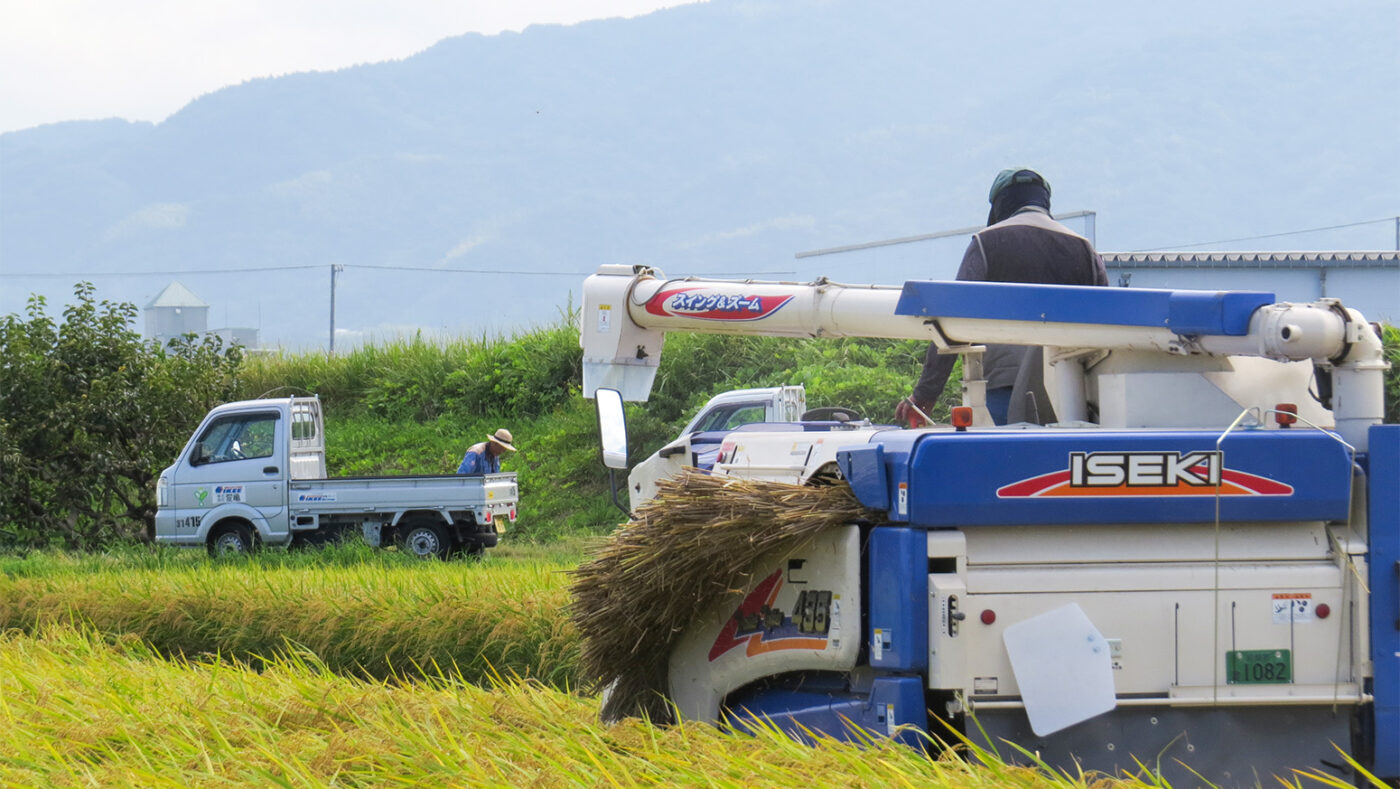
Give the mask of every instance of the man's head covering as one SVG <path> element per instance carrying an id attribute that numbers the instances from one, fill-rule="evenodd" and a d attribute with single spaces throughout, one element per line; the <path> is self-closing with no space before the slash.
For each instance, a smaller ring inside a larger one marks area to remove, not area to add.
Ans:
<path id="1" fill-rule="evenodd" d="M 510 431 L 504 428 L 500 428 L 493 435 L 488 436 L 488 440 L 499 448 L 510 452 L 517 451 L 513 444 L 513 437 Z"/>
<path id="2" fill-rule="evenodd" d="M 1025 206 L 1034 205 L 1049 211 L 1051 190 L 1049 182 L 1036 171 L 1025 168 L 1003 169 L 995 178 L 989 193 L 990 210 L 987 224 L 991 225 L 1004 220 Z"/>

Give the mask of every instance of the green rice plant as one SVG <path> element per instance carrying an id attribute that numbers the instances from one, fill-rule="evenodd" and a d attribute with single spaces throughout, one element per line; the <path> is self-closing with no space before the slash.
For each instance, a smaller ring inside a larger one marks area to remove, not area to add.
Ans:
<path id="1" fill-rule="evenodd" d="M 577 684 L 578 641 L 562 610 L 567 601 L 565 570 L 571 565 L 546 560 L 491 557 L 481 562 L 414 562 L 393 552 L 344 548 L 329 552 L 329 561 L 313 553 L 265 552 L 251 559 L 213 562 L 194 556 L 157 552 L 145 564 L 124 562 L 121 557 L 57 557 L 8 561 L 0 565 L 0 628 L 32 632 L 53 623 L 76 622 L 113 636 L 134 636 L 166 655 L 216 654 L 244 659 L 282 654 L 290 643 L 308 650 L 333 670 L 377 678 L 418 675 L 426 671 L 447 670 L 471 682 L 485 682 L 494 671 L 534 678 L 563 688 Z"/>
<path id="2" fill-rule="evenodd" d="M 196 786 L 368 787 L 373 786 L 472 787 L 676 786 L 739 787 L 919 787 L 971 789 L 1142 786 L 1091 776 L 1054 775 L 1032 769 L 953 758 L 930 759 L 918 750 L 874 738 L 855 745 L 823 739 L 814 747 L 800 744 L 771 726 L 755 726 L 752 734 L 727 734 L 702 723 L 659 728 L 636 718 L 612 726 L 598 723 L 598 702 L 529 681 L 498 679 L 490 689 L 471 685 L 444 674 L 409 682 L 364 681 L 336 674 L 312 656 L 293 651 L 255 667 L 223 659 L 166 661 L 137 638 L 105 638 L 89 630 L 59 625 L 29 635 L 0 635 L 0 717 L 7 735 L 0 739 L 0 785 L 17 786 L 189 787 Z"/>

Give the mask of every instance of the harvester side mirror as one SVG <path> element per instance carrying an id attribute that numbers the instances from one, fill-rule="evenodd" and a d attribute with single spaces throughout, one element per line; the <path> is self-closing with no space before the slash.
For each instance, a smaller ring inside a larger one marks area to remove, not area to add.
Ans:
<path id="1" fill-rule="evenodd" d="M 607 468 L 625 470 L 627 466 L 627 435 L 623 402 L 620 392 L 614 389 L 598 389 L 595 394 L 601 449 L 602 462 Z"/>
<path id="2" fill-rule="evenodd" d="M 627 438 L 624 405 L 621 393 L 614 389 L 598 388 L 595 393 L 595 400 L 597 412 L 602 463 L 609 469 L 609 485 L 614 505 L 630 518 L 631 513 L 620 501 L 616 480 L 616 470 L 627 470 Z"/>

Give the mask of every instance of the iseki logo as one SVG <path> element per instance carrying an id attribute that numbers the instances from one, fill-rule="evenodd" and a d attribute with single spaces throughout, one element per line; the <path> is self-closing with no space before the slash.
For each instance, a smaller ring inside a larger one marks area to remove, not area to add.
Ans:
<path id="1" fill-rule="evenodd" d="M 1075 487 L 1106 487 L 1212 486 L 1220 484 L 1223 459 L 1220 451 L 1195 451 L 1183 455 L 1177 452 L 1100 452 L 1090 453 L 1076 452 L 1070 454 L 1070 486 Z"/>
<path id="2" fill-rule="evenodd" d="M 1288 496 L 1294 493 L 1293 486 L 1266 477 L 1226 467 L 1223 452 L 1215 450 L 1196 451 L 1070 452 L 1067 467 L 1022 479 L 999 487 L 996 492 L 997 498 L 1129 496 Z"/>

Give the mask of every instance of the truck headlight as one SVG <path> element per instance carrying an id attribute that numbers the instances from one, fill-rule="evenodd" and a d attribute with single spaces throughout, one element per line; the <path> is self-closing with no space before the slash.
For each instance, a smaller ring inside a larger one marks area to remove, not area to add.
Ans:
<path id="1" fill-rule="evenodd" d="M 157 489 L 157 503 L 160 508 L 168 507 L 170 503 L 169 482 L 165 476 L 161 476 L 158 480 Z"/>

